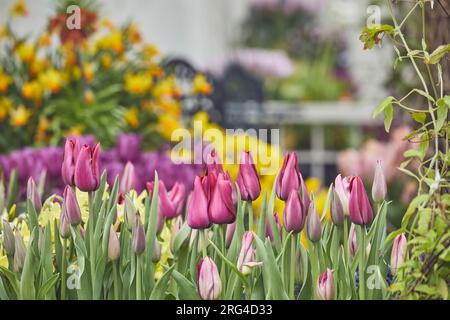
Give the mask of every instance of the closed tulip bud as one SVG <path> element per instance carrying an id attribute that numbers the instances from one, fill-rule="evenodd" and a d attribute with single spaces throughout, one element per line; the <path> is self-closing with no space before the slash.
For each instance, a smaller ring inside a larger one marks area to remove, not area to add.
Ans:
<path id="1" fill-rule="evenodd" d="M 185 195 L 186 192 L 184 184 L 177 182 L 173 185 L 173 186 L 168 196 L 170 201 L 171 201 L 175 209 L 174 212 L 174 216 L 178 216 L 182 213 L 183 205 L 184 207 Z"/>
<path id="2" fill-rule="evenodd" d="M 22 270 L 26 256 L 27 252 L 24 241 L 18 230 L 16 230 L 14 235 L 15 241 L 15 245 L 14 260 L 13 265 L 14 269 L 16 272 L 20 272 Z"/>
<path id="3" fill-rule="evenodd" d="M 309 191 L 308 190 L 301 174 L 300 175 L 300 189 L 302 202 L 305 209 L 309 208 L 311 201 L 311 199 L 309 195 Z"/>
<path id="4" fill-rule="evenodd" d="M 146 242 L 146 238 L 144 228 L 142 224 L 141 219 L 139 214 L 136 214 L 136 221 L 132 234 L 132 244 L 133 252 L 137 254 L 138 255 L 142 253 L 145 249 Z"/>
<path id="5" fill-rule="evenodd" d="M 358 250 L 357 244 L 357 240 L 356 227 L 352 222 L 350 229 L 348 240 L 348 246 L 350 255 L 354 257 L 357 253 L 357 248 Z M 371 248 L 371 246 L 370 242 L 368 242 L 366 248 L 366 256 L 369 256 Z"/>
<path id="6" fill-rule="evenodd" d="M 226 248 L 229 248 L 233 239 L 234 233 L 235 233 L 236 225 L 236 221 L 232 223 L 227 225 L 226 229 L 226 233 L 225 240 Z"/>
<path id="7" fill-rule="evenodd" d="M 284 225 L 287 232 L 291 232 L 291 231 L 295 234 L 300 232 L 303 228 L 305 223 L 305 209 L 303 203 L 300 198 L 300 196 L 297 190 L 292 190 L 286 202 L 284 210 Z"/>
<path id="8" fill-rule="evenodd" d="M 391 261 L 390 266 L 391 272 L 394 276 L 397 273 L 398 269 L 403 263 L 406 257 L 407 249 L 407 241 L 404 233 L 400 233 L 402 234 L 397 235 L 394 241 L 391 253 Z"/>
<path id="9" fill-rule="evenodd" d="M 76 163 L 75 168 L 75 172 L 74 177 L 75 185 L 82 191 L 87 192 L 91 192 L 97 190 L 99 186 L 100 182 L 99 164 L 98 164 L 100 145 L 98 144 L 92 149 L 89 145 L 84 145 L 79 152 Z"/>
<path id="10" fill-rule="evenodd" d="M 61 237 L 65 239 L 70 237 L 70 224 L 67 217 L 67 213 L 66 215 L 64 208 L 61 212 L 59 220 L 58 230 Z"/>
<path id="11" fill-rule="evenodd" d="M 213 260 L 209 257 L 205 257 L 204 259 L 201 258 L 197 266 L 197 289 L 200 296 L 203 300 L 214 300 L 218 299 L 220 295 L 222 290 L 222 286 L 220 276 L 216 265 Z"/>
<path id="12" fill-rule="evenodd" d="M 223 173 L 219 173 L 211 200 L 210 199 L 208 211 L 210 219 L 213 223 L 220 224 L 228 224 L 234 222 L 236 217 L 236 211 L 232 198 L 232 191 L 233 193 L 232 182 Z"/>
<path id="13" fill-rule="evenodd" d="M 344 212 L 342 204 L 340 199 L 334 187 L 332 194 L 331 205 L 331 210 L 330 208 L 331 213 L 331 217 L 334 224 L 338 226 L 342 225 L 342 224 L 344 220 Z"/>
<path id="14" fill-rule="evenodd" d="M 156 263 L 160 260 L 161 256 L 161 247 L 160 243 L 156 240 L 154 243 L 154 248 L 152 256 L 152 262 Z"/>
<path id="15" fill-rule="evenodd" d="M 66 139 L 65 143 L 62 170 L 61 170 L 63 182 L 67 185 L 73 186 L 75 182 L 74 181 L 74 177 L 76 161 L 79 151 L 79 147 L 78 143 L 76 139 Z"/>
<path id="16" fill-rule="evenodd" d="M 170 246 L 172 253 L 174 250 L 174 241 L 176 237 L 180 231 L 183 225 L 183 221 L 181 216 L 178 216 L 175 221 L 175 223 L 172 229 L 172 232 L 170 240 Z"/>
<path id="17" fill-rule="evenodd" d="M 342 205 L 344 212 L 345 216 L 349 214 L 349 207 L 350 187 L 350 182 L 352 178 L 353 177 L 349 177 L 341 178 L 343 177 L 339 174 L 335 179 L 335 185 L 334 187 Z"/>
<path id="18" fill-rule="evenodd" d="M 132 190 L 136 189 L 137 185 L 137 179 L 134 166 L 131 162 L 127 162 L 123 171 L 122 176 L 120 182 L 120 191 L 122 194 L 126 194 L 131 190 Z"/>
<path id="19" fill-rule="evenodd" d="M 120 256 L 120 244 L 118 236 L 115 230 L 113 225 L 111 225 L 110 228 L 109 238 L 108 247 L 108 255 L 109 259 L 113 261 L 117 260 Z"/>
<path id="20" fill-rule="evenodd" d="M 3 246 L 8 256 L 13 257 L 15 252 L 15 239 L 14 234 L 8 221 L 4 220 L 3 223 Z"/>
<path id="21" fill-rule="evenodd" d="M 65 210 L 68 221 L 71 225 L 77 225 L 81 223 L 81 213 L 79 205 L 75 194 L 73 190 L 70 186 L 66 186 L 65 190 L 64 191 L 64 199 L 63 206 Z"/>
<path id="22" fill-rule="evenodd" d="M 187 208 L 186 212 L 188 225 L 193 229 L 201 229 L 210 228 L 211 224 L 208 213 L 208 201 L 204 190 L 201 181 L 200 177 L 196 176 L 194 183 L 194 188 L 189 201 L 188 200 Z"/>
<path id="23" fill-rule="evenodd" d="M 273 234 L 270 223 L 269 218 L 269 216 L 267 216 L 266 221 L 266 237 L 270 237 L 269 238 L 271 242 L 273 246 L 274 244 L 274 239 Z M 277 211 L 276 213 L 275 211 L 273 215 L 278 231 L 280 232 L 281 229 L 279 219 Z M 280 235 L 281 237 L 281 234 Z"/>
<path id="24" fill-rule="evenodd" d="M 310 203 L 310 205 L 306 219 L 307 229 L 307 234 L 309 239 L 313 242 L 319 241 L 321 237 L 321 224 L 318 213 L 314 201 Z"/>
<path id="25" fill-rule="evenodd" d="M 349 213 L 351 221 L 356 224 L 361 225 L 369 225 L 373 220 L 373 211 L 362 181 L 360 177 L 354 177 L 351 182 L 350 187 L 349 209 Z"/>
<path id="26" fill-rule="evenodd" d="M 298 157 L 296 152 L 288 152 L 284 158 L 282 167 L 278 175 L 276 183 L 276 193 L 279 199 L 286 201 L 293 190 L 298 191 L 301 183 L 301 177 L 298 164 Z"/>
<path id="27" fill-rule="evenodd" d="M 377 161 L 372 188 L 372 199 L 376 202 L 378 203 L 384 200 L 386 196 L 387 190 L 386 180 L 385 177 L 383 169 L 380 161 Z"/>
<path id="28" fill-rule="evenodd" d="M 254 162 L 252 156 L 250 152 L 243 151 L 241 155 L 238 174 L 236 182 L 238 184 L 241 195 L 241 199 L 244 201 L 252 201 L 258 198 L 261 191 L 261 187 L 259 179 Z"/>
<path id="29" fill-rule="evenodd" d="M 125 220 L 124 218 L 127 227 L 129 231 L 133 230 L 134 226 L 135 226 L 137 209 L 134 205 L 133 201 L 131 199 L 127 194 L 125 197 L 124 211 L 125 215 Z"/>
<path id="30" fill-rule="evenodd" d="M 37 189 L 34 179 L 30 176 L 27 183 L 27 199 L 31 200 L 32 203 L 37 213 L 39 213 L 42 207 L 42 204 L 41 197 Z"/>
<path id="31" fill-rule="evenodd" d="M 335 287 L 333 274 L 333 270 L 327 268 L 325 272 L 320 275 L 317 282 L 317 289 L 316 291 L 318 299 L 323 300 L 333 300 L 335 297 L 336 291 Z"/>
<path id="32" fill-rule="evenodd" d="M 246 264 L 253 261 L 253 257 L 254 251 L 252 247 L 252 243 L 254 238 L 253 233 L 250 231 L 246 231 L 243 236 L 241 247 L 241 250 L 238 258 L 237 267 L 239 271 L 243 272 L 243 269 Z"/>
<path id="33" fill-rule="evenodd" d="M 169 196 L 166 188 L 164 182 L 160 179 L 158 186 L 158 225 L 161 223 L 161 229 L 162 227 L 162 223 L 164 218 L 171 219 L 177 216 L 176 206 Z M 152 196 L 154 187 L 154 182 L 147 182 L 147 188 L 149 192 L 150 196 Z M 158 226 L 158 231 L 160 229 Z"/>

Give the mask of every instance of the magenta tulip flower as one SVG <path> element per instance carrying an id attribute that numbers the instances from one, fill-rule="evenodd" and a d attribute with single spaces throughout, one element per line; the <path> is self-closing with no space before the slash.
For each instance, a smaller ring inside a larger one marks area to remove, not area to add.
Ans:
<path id="1" fill-rule="evenodd" d="M 206 258 L 201 258 L 197 266 L 197 289 L 200 296 L 203 300 L 214 300 L 218 299 L 222 290 L 222 286 L 220 276 L 216 265 L 213 260 L 209 257 L 204 257 Z"/>
<path id="2" fill-rule="evenodd" d="M 140 254 L 145 250 L 146 240 L 146 238 L 144 228 L 142 224 L 141 219 L 139 214 L 136 214 L 136 222 L 132 232 L 132 246 L 133 252 L 139 255 Z"/>
<path id="3" fill-rule="evenodd" d="M 336 190 L 335 186 L 333 189 L 331 203 L 331 209 L 330 209 L 332 220 L 335 225 L 342 225 L 342 224 L 344 220 L 344 210 L 340 199 L 336 191 Z"/>
<path id="4" fill-rule="evenodd" d="M 175 215 L 176 216 L 181 215 L 184 204 L 185 198 L 185 192 L 186 192 L 184 184 L 177 182 L 173 185 L 173 186 L 168 195 L 169 200 L 171 201 L 174 206 L 175 210 L 174 216 Z"/>
<path id="5" fill-rule="evenodd" d="M 65 143 L 63 161 L 61 170 L 63 182 L 67 185 L 73 186 L 75 182 L 74 180 L 75 166 L 79 151 L 79 147 L 77 139 L 69 138 L 71 139 L 66 139 Z"/>
<path id="6" fill-rule="evenodd" d="M 188 225 L 193 229 L 201 229 L 210 228 L 211 224 L 208 213 L 208 201 L 204 190 L 201 181 L 200 177 L 196 176 L 194 183 L 194 188 L 192 192 L 191 196 L 188 202 L 186 212 Z"/>
<path id="7" fill-rule="evenodd" d="M 321 236 L 321 224 L 316 206 L 314 202 L 311 202 L 310 206 L 308 210 L 308 214 L 306 218 L 307 232 L 308 238 L 313 242 L 320 240 Z"/>
<path id="8" fill-rule="evenodd" d="M 65 239 L 70 237 L 70 224 L 68 221 L 68 219 L 66 214 L 63 209 L 60 214 L 58 225 L 58 230 L 61 237 Z"/>
<path id="9" fill-rule="evenodd" d="M 122 176 L 120 182 L 120 192 L 124 195 L 130 191 L 136 189 L 137 185 L 137 178 L 134 165 L 131 162 L 127 162 L 123 171 Z"/>
<path id="10" fill-rule="evenodd" d="M 404 233 L 400 233 L 402 234 L 397 235 L 394 241 L 391 253 L 391 259 L 390 266 L 391 272 L 394 276 L 396 274 L 398 269 L 403 263 L 405 259 L 407 251 L 407 241 Z"/>
<path id="11" fill-rule="evenodd" d="M 352 223 L 350 228 L 348 240 L 348 247 L 350 255 L 354 257 L 356 255 L 357 251 L 357 241 L 356 228 L 355 224 Z"/>
<path id="12" fill-rule="evenodd" d="M 30 176 L 27 183 L 27 199 L 29 199 L 33 205 L 38 215 L 41 210 L 42 206 L 42 204 L 41 197 L 37 189 L 34 179 Z"/>
<path id="13" fill-rule="evenodd" d="M 317 283 L 317 288 L 316 292 L 318 299 L 323 300 L 333 300 L 335 296 L 336 292 L 334 281 L 333 272 L 334 271 L 328 268 L 327 268 L 325 272 L 319 276 Z"/>
<path id="14" fill-rule="evenodd" d="M 290 194 L 292 190 L 298 191 L 301 183 L 300 173 L 298 163 L 298 157 L 296 152 L 288 152 L 284 158 L 282 167 L 278 175 L 276 183 L 276 192 L 278 197 L 282 200 L 286 201 Z"/>
<path id="15" fill-rule="evenodd" d="M 98 161 L 99 157 L 100 146 L 98 143 L 93 150 L 90 146 L 86 145 L 83 146 L 80 151 L 76 161 L 74 178 L 75 184 L 81 191 L 88 192 L 94 191 L 98 189 L 100 182 L 100 177 Z"/>
<path id="16" fill-rule="evenodd" d="M 350 186 L 349 208 L 349 212 L 350 218 L 352 222 L 358 225 L 369 225 L 373 220 L 373 213 L 371 205 L 366 192 L 361 178 L 358 176 L 352 179 Z"/>
<path id="17" fill-rule="evenodd" d="M 71 225 L 79 225 L 81 222 L 81 213 L 79 205 L 77 201 L 76 196 L 73 190 L 70 186 L 66 186 L 64 190 L 64 196 L 63 207 L 66 213 L 68 221 Z"/>
<path id="18" fill-rule="evenodd" d="M 232 196 L 233 189 L 231 180 L 229 180 L 225 174 L 219 173 L 214 190 L 212 197 L 209 202 L 208 211 L 211 222 L 218 224 L 228 224 L 234 222 L 236 217 L 236 211 L 235 207 L 233 203 Z"/>
<path id="19" fill-rule="evenodd" d="M 236 181 L 239 187 L 241 195 L 241 199 L 244 201 L 252 201 L 258 198 L 261 191 L 261 187 L 259 179 L 254 162 L 252 156 L 250 152 L 243 151 L 241 155 L 238 175 Z"/>
<path id="20" fill-rule="evenodd" d="M 284 224 L 285 228 L 288 232 L 299 233 L 303 229 L 305 222 L 305 215 L 306 217 L 305 209 L 303 203 L 300 198 L 298 191 L 292 190 L 286 202 L 284 210 Z"/>

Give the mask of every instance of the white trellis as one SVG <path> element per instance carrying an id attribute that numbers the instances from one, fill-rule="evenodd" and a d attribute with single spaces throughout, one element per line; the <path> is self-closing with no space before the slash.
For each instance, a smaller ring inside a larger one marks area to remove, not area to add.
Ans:
<path id="1" fill-rule="evenodd" d="M 279 128 L 281 131 L 287 125 L 302 124 L 311 126 L 311 131 L 310 142 L 311 148 L 308 150 L 298 150 L 301 155 L 302 164 L 310 165 L 312 176 L 316 177 L 324 181 L 325 175 L 325 166 L 329 164 L 334 164 L 336 160 L 338 150 L 326 150 L 325 145 L 325 135 L 324 128 L 328 125 L 347 126 L 352 128 L 349 139 L 352 146 L 359 146 L 361 142 L 361 134 L 360 130 L 362 125 L 380 124 L 380 118 L 373 119 L 372 114 L 374 109 L 377 104 L 373 102 L 316 102 L 297 104 L 288 103 L 277 101 L 269 101 L 260 105 L 254 102 L 238 103 L 229 103 L 226 107 L 226 122 L 232 124 L 249 126 L 273 128 Z M 283 141 L 280 141 L 280 147 L 285 150 Z"/>

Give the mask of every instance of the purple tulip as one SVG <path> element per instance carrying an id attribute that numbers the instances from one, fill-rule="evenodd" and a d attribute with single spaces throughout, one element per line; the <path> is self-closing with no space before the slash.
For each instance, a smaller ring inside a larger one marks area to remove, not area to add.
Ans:
<path id="1" fill-rule="evenodd" d="M 71 139 L 67 138 L 65 142 L 64 153 L 61 173 L 64 184 L 73 186 L 75 182 L 74 178 L 76 162 L 80 150 L 77 139 Z"/>
<path id="2" fill-rule="evenodd" d="M 188 225 L 193 229 L 201 229 L 210 228 L 211 224 L 208 213 L 208 201 L 204 190 L 201 181 L 200 177 L 196 176 L 194 183 L 194 189 L 188 202 L 186 212 Z"/>
<path id="3" fill-rule="evenodd" d="M 373 220 L 373 211 L 366 192 L 361 178 L 359 176 L 352 178 L 350 186 L 349 209 L 349 213 L 351 221 L 356 224 L 361 225 L 369 225 Z"/>
<path id="4" fill-rule="evenodd" d="M 169 200 L 174 204 L 175 210 L 174 216 L 177 216 L 181 214 L 183 207 L 185 199 L 185 193 L 186 189 L 184 185 L 178 182 L 176 182 L 173 186 L 168 195 Z"/>
<path id="5" fill-rule="evenodd" d="M 305 222 L 305 215 L 306 217 L 305 209 L 303 203 L 300 198 L 300 196 L 297 190 L 292 190 L 289 195 L 284 210 L 284 225 L 287 232 L 299 233 L 303 229 Z"/>
<path id="6" fill-rule="evenodd" d="M 384 173 L 382 166 L 380 161 L 377 161 L 372 188 L 372 198 L 375 202 L 379 203 L 385 199 L 387 191 L 386 179 Z"/>
<path id="7" fill-rule="evenodd" d="M 267 238 L 268 236 L 271 241 L 272 245 L 274 245 L 274 239 L 273 234 L 270 223 L 269 218 L 269 216 L 267 216 L 266 219 L 266 236 Z M 273 216 L 278 230 L 279 232 L 281 229 L 280 223 L 279 221 L 278 212 L 274 212 Z M 281 234 L 280 235 L 281 237 Z"/>
<path id="8" fill-rule="evenodd" d="M 37 189 L 34 179 L 31 176 L 28 180 L 27 185 L 27 198 L 30 200 L 38 214 L 41 211 L 42 205 L 41 197 Z"/>
<path id="9" fill-rule="evenodd" d="M 319 241 L 321 237 L 321 223 L 320 221 L 318 212 L 315 204 L 313 200 L 310 205 L 308 210 L 308 214 L 306 218 L 307 232 L 308 238 L 313 242 Z"/>
<path id="10" fill-rule="evenodd" d="M 201 258 L 197 266 L 197 289 L 200 296 L 203 300 L 214 300 L 218 299 L 222 290 L 222 286 L 220 276 L 216 265 L 213 260 L 209 257 L 204 257 L 206 258 Z"/>
<path id="11" fill-rule="evenodd" d="M 132 190 L 136 190 L 137 179 L 134 166 L 131 162 L 127 162 L 127 163 L 123 171 L 122 176 L 120 183 L 120 193 L 125 194 Z"/>
<path id="12" fill-rule="evenodd" d="M 63 209 L 66 213 L 68 221 L 71 225 L 79 225 L 81 222 L 81 213 L 79 205 L 77 201 L 76 196 L 73 190 L 70 186 L 66 186 L 64 190 L 64 194 Z"/>
<path id="13" fill-rule="evenodd" d="M 74 176 L 75 184 L 81 191 L 88 192 L 94 191 L 98 189 L 100 182 L 100 177 L 98 161 L 100 146 L 98 143 L 93 149 L 87 145 L 84 145 L 81 149 L 78 155 L 75 167 L 75 172 Z"/>
<path id="14" fill-rule="evenodd" d="M 288 152 L 284 158 L 282 167 L 278 175 L 276 183 L 276 191 L 277 195 L 281 200 L 286 201 L 290 194 L 292 190 L 298 191 L 301 183 L 300 173 L 298 163 L 298 157 L 296 152 Z"/>
<path id="15" fill-rule="evenodd" d="M 141 219 L 139 214 L 136 214 L 136 222 L 132 232 L 132 246 L 133 252 L 139 255 L 140 254 L 145 250 L 146 240 L 146 238 L 144 228 L 142 224 Z"/>
<path id="16" fill-rule="evenodd" d="M 406 257 L 407 249 L 407 241 L 404 233 L 400 233 L 402 234 L 397 235 L 394 241 L 391 253 L 391 259 L 390 266 L 391 272 L 394 276 L 397 273 L 398 269 L 403 263 Z"/>
<path id="17" fill-rule="evenodd" d="M 344 210 L 340 199 L 337 193 L 335 188 L 333 188 L 331 203 L 331 208 L 330 210 L 333 223 L 338 226 L 343 224 L 344 219 Z"/>
<path id="18" fill-rule="evenodd" d="M 254 162 L 253 161 L 252 156 L 250 152 L 243 151 L 241 155 L 238 175 L 236 181 L 239 187 L 241 195 L 241 199 L 244 201 L 252 201 L 258 198 L 261 191 L 261 187 L 259 179 Z"/>
<path id="19" fill-rule="evenodd" d="M 62 210 L 60 215 L 58 227 L 59 233 L 60 234 L 62 238 L 68 238 L 70 235 L 70 224 L 68 221 L 67 215 L 66 214 L 64 210 Z"/>
<path id="20" fill-rule="evenodd" d="M 210 219 L 213 223 L 220 224 L 228 224 L 234 222 L 236 217 L 236 211 L 232 198 L 232 191 L 233 193 L 232 183 L 225 174 L 219 173 L 214 190 L 212 197 L 209 202 L 208 212 Z"/>
<path id="21" fill-rule="evenodd" d="M 333 270 L 327 268 L 325 272 L 320 275 L 317 282 L 317 288 L 316 292 L 318 299 L 323 300 L 333 300 L 335 296 L 336 292 L 335 286 L 334 283 Z"/>
<path id="22" fill-rule="evenodd" d="M 126 134 L 120 133 L 117 138 L 117 151 L 119 156 L 122 161 L 126 162 L 131 161 L 135 161 L 139 158 L 141 145 L 141 137 L 137 134 Z"/>

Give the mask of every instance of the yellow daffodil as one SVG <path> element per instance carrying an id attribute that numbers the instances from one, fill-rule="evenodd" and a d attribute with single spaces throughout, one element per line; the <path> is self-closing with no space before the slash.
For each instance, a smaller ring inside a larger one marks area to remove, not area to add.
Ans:
<path id="1" fill-rule="evenodd" d="M 166 139 L 170 141 L 173 131 L 177 129 L 182 127 L 182 125 L 178 118 L 168 114 L 163 114 L 159 117 L 158 122 L 158 130 L 162 136 Z"/>
<path id="2" fill-rule="evenodd" d="M 31 115 L 31 112 L 22 105 L 21 104 L 18 108 L 11 110 L 10 115 L 11 113 L 11 124 L 18 127 L 22 127 L 27 124 L 28 121 Z"/>
<path id="3" fill-rule="evenodd" d="M 148 92 L 152 85 L 152 79 L 150 75 L 146 73 L 140 73 L 136 74 L 126 74 L 124 78 L 125 84 L 125 90 L 129 92 L 130 93 L 138 95 L 143 95 Z"/>
<path id="4" fill-rule="evenodd" d="M 99 39 L 97 44 L 98 48 L 103 49 L 109 49 L 120 55 L 123 51 L 124 49 L 122 33 L 118 30 L 114 30 L 109 34 Z"/>
<path id="5" fill-rule="evenodd" d="M 24 98 L 37 102 L 41 100 L 43 92 L 42 93 L 42 88 L 39 82 L 34 80 L 35 81 L 28 82 L 23 84 L 22 89 L 22 94 Z"/>
<path id="6" fill-rule="evenodd" d="M 26 63 L 30 63 L 33 59 L 35 54 L 35 50 L 34 46 L 30 45 L 26 43 L 21 43 L 16 49 L 16 53 L 17 55 L 22 61 Z"/>
<path id="7" fill-rule="evenodd" d="M 0 70 L 0 93 L 2 93 L 6 92 L 9 86 L 12 81 L 12 78 L 8 75 L 2 72 L 2 70 Z"/>
<path id="8" fill-rule="evenodd" d="M 133 107 L 132 106 L 125 114 L 125 120 L 131 127 L 135 128 L 139 127 L 138 110 L 137 108 Z"/>
<path id="9" fill-rule="evenodd" d="M 0 121 L 1 121 L 6 118 L 12 108 L 12 104 L 11 100 L 7 97 L 0 97 Z"/>
<path id="10" fill-rule="evenodd" d="M 206 77 L 202 74 L 197 74 L 194 79 L 193 82 L 192 94 L 198 94 L 209 95 L 212 91 L 212 86 L 211 84 L 207 82 Z"/>
<path id="11" fill-rule="evenodd" d="M 26 4 L 24 0 L 16 0 L 13 4 L 10 11 L 11 16 L 14 17 L 26 16 L 28 14 L 28 10 Z"/>

